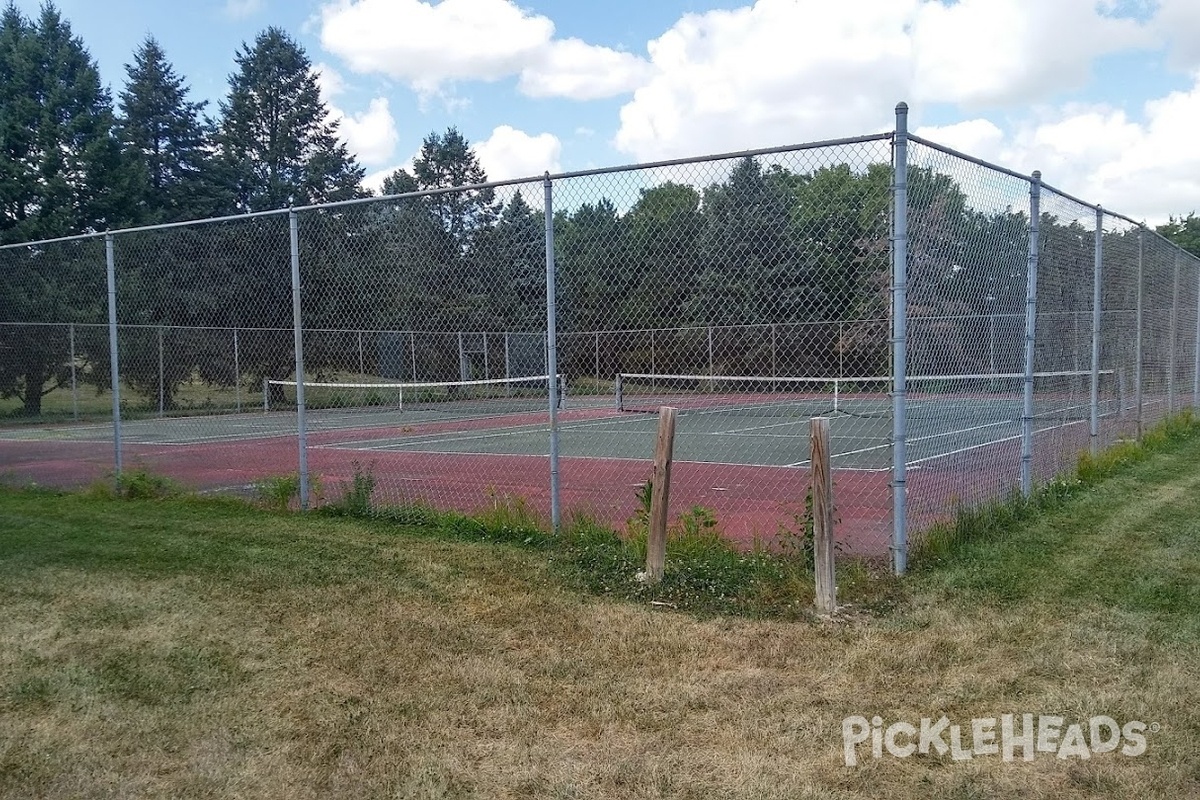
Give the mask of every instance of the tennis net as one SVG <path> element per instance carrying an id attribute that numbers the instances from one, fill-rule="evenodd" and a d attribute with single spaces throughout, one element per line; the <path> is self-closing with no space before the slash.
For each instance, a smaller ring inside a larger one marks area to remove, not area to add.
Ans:
<path id="1" fill-rule="evenodd" d="M 305 404 L 306 409 L 354 412 L 405 412 L 428 411 L 454 415 L 491 415 L 548 411 L 550 375 L 464 381 L 426 382 L 304 382 Z M 263 382 L 263 411 L 296 409 L 297 381 L 268 379 Z M 561 375 L 557 379 L 559 408 L 564 406 L 566 384 Z"/>
<path id="2" fill-rule="evenodd" d="M 656 412 L 660 406 L 674 406 L 684 413 L 719 413 L 758 417 L 805 417 L 842 415 L 866 418 L 888 418 L 892 413 L 892 379 L 888 377 L 786 377 L 624 374 L 616 376 L 616 409 L 627 412 Z M 993 420 L 1019 419 L 1022 415 L 1025 375 L 1021 373 L 912 376 L 906 378 L 907 415 L 914 419 L 965 418 Z M 1055 419 L 1089 419 L 1090 413 L 1091 371 L 1034 372 L 1034 418 Z M 1098 413 L 1103 416 L 1118 413 L 1124 408 L 1120 378 L 1114 370 L 1099 371 Z"/>

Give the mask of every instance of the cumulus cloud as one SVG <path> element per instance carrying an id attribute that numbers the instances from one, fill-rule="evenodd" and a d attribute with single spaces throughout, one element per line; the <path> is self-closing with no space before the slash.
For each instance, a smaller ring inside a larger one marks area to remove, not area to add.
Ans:
<path id="1" fill-rule="evenodd" d="M 387 162 L 393 155 L 400 138 L 395 121 L 389 109 L 389 101 L 385 98 L 376 98 L 371 100 L 367 111 L 357 114 L 343 115 L 340 120 L 340 129 L 350 150 L 355 153 L 362 164 L 373 165 Z"/>
<path id="2" fill-rule="evenodd" d="M 687 15 L 648 46 L 654 74 L 622 109 L 615 146 L 641 159 L 669 157 L 689 152 L 777 144 L 889 127 L 887 111 L 909 86 L 911 43 L 904 29 L 911 15 L 912 0 L 861 0 L 855 3 L 828 3 L 823 0 L 761 0 L 751 7 Z"/>
<path id="3" fill-rule="evenodd" d="M 502 125 L 495 128 L 489 138 L 477 144 L 473 148 L 490 180 L 502 180 L 540 175 L 548 171 L 555 172 L 560 170 L 561 141 L 550 133 L 532 135 L 507 125 Z"/>
<path id="4" fill-rule="evenodd" d="M 1200 66 L 1200 5 L 1193 0 L 1159 0 L 1159 7 L 1154 19 L 1154 28 L 1157 35 L 1169 43 L 1171 63 L 1176 67 L 1186 69 Z"/>
<path id="5" fill-rule="evenodd" d="M 492 81 L 519 75 L 519 89 L 532 96 L 556 96 L 587 100 L 628 92 L 642 80 L 647 64 L 635 56 L 574 39 L 554 40 L 554 24 L 549 18 L 524 10 L 511 0 L 446 0 L 436 3 L 423 0 L 341 0 L 321 8 L 321 43 L 326 50 L 341 57 L 357 73 L 379 73 L 404 81 L 423 94 L 436 93 L 444 83 L 465 80 Z"/>
<path id="6" fill-rule="evenodd" d="M 913 82 L 914 99 L 972 105 L 1013 103 L 1048 96 L 1060 90 L 1079 88 L 1087 82 L 1095 58 L 1152 43 L 1149 28 L 1131 18 L 1111 16 L 1099 10 L 1096 0 L 961 0 L 957 3 L 923 2 L 916 8 L 911 25 L 914 69 Z"/>
<path id="7" fill-rule="evenodd" d="M 978 119 L 942 127 L 921 128 L 916 132 L 927 138 L 1007 166 L 1026 174 L 1038 168 L 1046 181 L 1088 200 L 1155 225 L 1200 207 L 1200 154 L 1191 144 L 1200 121 L 1200 73 L 1195 74 L 1192 87 L 1144 103 L 1139 120 L 1132 119 L 1124 110 L 1109 106 L 1069 105 L 1055 111 L 1044 111 L 1036 118 L 1017 123 L 1006 136 L 992 121 Z"/>
<path id="8" fill-rule="evenodd" d="M 336 70 L 324 63 L 316 63 L 313 68 L 322 99 L 325 103 L 329 113 L 329 119 L 339 122 L 339 131 L 351 152 L 355 154 L 360 162 L 369 166 L 385 163 L 392 158 L 399 139 L 399 133 L 387 98 L 375 98 L 370 101 L 367 110 L 359 113 L 346 113 L 334 99 L 346 92 L 347 85 L 344 79 Z"/>
<path id="9" fill-rule="evenodd" d="M 589 44 L 574 38 L 549 42 L 536 61 L 522 70 L 518 86 L 524 94 L 535 97 L 566 97 L 582 100 L 598 99 L 628 93 L 643 83 L 649 74 L 649 65 L 642 59 L 631 54 Z"/>

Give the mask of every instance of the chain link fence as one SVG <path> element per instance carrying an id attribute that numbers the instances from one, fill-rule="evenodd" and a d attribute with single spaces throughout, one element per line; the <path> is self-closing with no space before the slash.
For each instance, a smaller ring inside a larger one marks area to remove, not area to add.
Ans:
<path id="1" fill-rule="evenodd" d="M 1041 182 L 907 134 L 903 113 L 893 133 L 767 150 L 481 185 L 0 248 L 0 465 L 5 479 L 79 485 L 130 469 L 151 469 L 201 490 L 266 494 L 291 485 L 298 505 L 339 502 L 348 492 L 369 492 L 376 503 L 474 511 L 499 507 L 536 513 L 557 527 L 583 514 L 620 528 L 644 503 L 659 406 L 679 407 L 672 499 L 674 510 L 746 544 L 804 531 L 808 514 L 808 419 L 831 417 L 837 532 L 844 552 L 892 556 L 902 572 L 909 538 L 957 509 L 1032 488 L 1074 467 L 1079 454 L 1137 437 L 1170 414 L 1195 405 L 1200 393 L 1200 262 L 1137 222 L 1080 201 Z"/>

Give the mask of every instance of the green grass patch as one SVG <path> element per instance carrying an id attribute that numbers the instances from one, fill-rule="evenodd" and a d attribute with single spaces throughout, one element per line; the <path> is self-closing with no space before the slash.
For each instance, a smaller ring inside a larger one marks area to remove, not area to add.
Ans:
<path id="1" fill-rule="evenodd" d="M 477 515 L 450 514 L 419 504 L 379 506 L 365 465 L 314 514 L 283 513 L 242 501 L 144 491 L 70 494 L 0 488 L 0 798 L 149 797 L 839 797 L 1189 797 L 1200 783 L 1193 752 L 1200 729 L 1200 528 L 1200 439 L 1176 438 L 1164 450 L 1094 468 L 1096 483 L 1072 482 L 1043 507 L 980 512 L 993 533 L 966 538 L 902 582 L 849 559 L 838 562 L 839 595 L 885 612 L 810 619 L 811 579 L 801 559 L 729 548 L 705 509 L 688 509 L 671 522 L 665 579 L 649 588 L 635 578 L 644 565 L 644 517 L 636 513 L 619 534 L 584 515 L 571 516 L 556 537 L 522 499 L 495 490 Z M 858 769 L 843 764 L 840 720 L 856 714 L 912 721 L 946 715 L 955 723 L 1021 712 L 1058 715 L 1074 723 L 1096 714 L 1160 724 L 1143 757 L 1098 752 L 1085 762 L 1040 754 L 1030 763 L 982 755 L 963 763 L 946 754 L 874 760 L 864 744 Z"/>

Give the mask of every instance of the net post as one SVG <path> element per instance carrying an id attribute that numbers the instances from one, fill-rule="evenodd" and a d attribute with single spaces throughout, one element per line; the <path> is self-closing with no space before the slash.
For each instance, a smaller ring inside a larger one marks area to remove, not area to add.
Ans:
<path id="1" fill-rule="evenodd" d="M 307 510 L 309 498 L 309 476 L 308 472 L 304 361 L 303 354 L 303 343 L 300 264 L 298 244 L 298 218 L 294 209 L 289 209 L 289 242 L 290 252 L 294 350 L 296 378 L 297 432 L 299 485 L 299 501 L 301 510 Z"/>
<path id="2" fill-rule="evenodd" d="M 234 381 L 236 413 L 241 413 L 241 385 L 240 362 L 239 331 L 236 327 L 233 330 Z"/>
<path id="3" fill-rule="evenodd" d="M 411 366 L 411 375 L 413 383 L 417 381 L 417 364 L 415 342 L 415 331 L 410 330 L 409 333 L 410 354 Z"/>
<path id="4" fill-rule="evenodd" d="M 1174 261 L 1174 271 L 1172 305 L 1170 320 L 1170 332 L 1168 354 L 1168 384 L 1167 413 L 1172 414 L 1175 410 L 1178 334 L 1179 290 L 1181 260 L 1180 249 L 1176 245 Z"/>
<path id="5" fill-rule="evenodd" d="M 78 410 L 78 398 L 75 335 L 75 326 L 72 322 L 68 327 L 69 339 L 70 376 L 71 382 L 73 420 L 77 422 L 79 417 Z"/>
<path id="6" fill-rule="evenodd" d="M 269 413 L 269 393 L 268 378 L 264 376 L 262 383 L 263 413 L 265 414 Z"/>
<path id="7" fill-rule="evenodd" d="M 1099 452 L 1099 389 L 1100 331 L 1102 308 L 1103 229 L 1104 213 L 1101 206 L 1097 204 L 1095 211 L 1094 256 L 1092 326 L 1089 439 L 1092 456 Z"/>
<path id="8" fill-rule="evenodd" d="M 106 273 L 108 300 L 108 318 L 113 421 L 114 461 L 114 473 L 116 479 L 120 480 L 122 469 L 122 459 L 119 358 L 118 351 L 115 268 L 114 239 L 112 233 L 107 233 L 105 239 Z"/>
<path id="9" fill-rule="evenodd" d="M 158 350 L 158 379 L 159 396 L 158 415 L 161 419 L 164 415 L 165 399 L 164 349 L 164 344 L 163 340 L 164 336 L 163 326 L 159 325 L 157 330 Z"/>
<path id="10" fill-rule="evenodd" d="M 1138 230 L 1137 282 L 1136 299 L 1135 373 L 1134 379 L 1136 426 L 1136 438 L 1140 442 L 1143 436 L 1143 407 L 1144 403 L 1143 388 L 1144 353 L 1143 348 L 1144 262 L 1144 237 L 1146 228 L 1143 223 Z"/>
<path id="11" fill-rule="evenodd" d="M 709 392 L 713 391 L 715 387 L 712 378 L 715 374 L 713 342 L 713 329 L 710 324 L 707 328 L 708 371 L 709 377 Z"/>
<path id="12" fill-rule="evenodd" d="M 1030 222 L 1028 247 L 1024 355 L 1023 400 L 1021 423 L 1021 453 L 1020 482 L 1022 495 L 1027 498 L 1031 497 L 1033 488 L 1033 471 L 1034 365 L 1036 352 L 1037 282 L 1040 251 L 1040 203 L 1041 171 L 1033 171 L 1030 182 Z"/>
<path id="13" fill-rule="evenodd" d="M 460 371 L 460 380 L 465 381 L 469 379 L 469 371 L 464 348 L 463 334 L 461 331 L 457 333 L 457 342 Z"/>
<path id="14" fill-rule="evenodd" d="M 559 457 L 559 446 L 557 382 L 556 284 L 554 240 L 553 185 L 548 170 L 543 179 L 544 194 L 546 290 L 547 326 L 546 342 L 547 368 L 549 395 L 549 446 L 551 523 L 552 533 L 559 533 L 561 524 Z"/>
<path id="15" fill-rule="evenodd" d="M 619 412 L 624 410 L 623 405 L 623 374 L 618 373 L 615 378 L 615 396 L 616 410 Z"/>
<path id="16" fill-rule="evenodd" d="M 907 147 L 907 104 L 902 102 L 895 107 L 896 125 L 893 143 L 893 163 L 892 208 L 893 219 L 892 244 L 892 371 L 893 385 L 892 408 L 893 423 L 892 440 L 892 478 L 893 526 L 891 547 L 895 574 L 904 575 L 907 569 L 907 528 L 906 445 L 907 427 L 906 414 L 907 308 L 907 208 L 908 204 Z"/>

